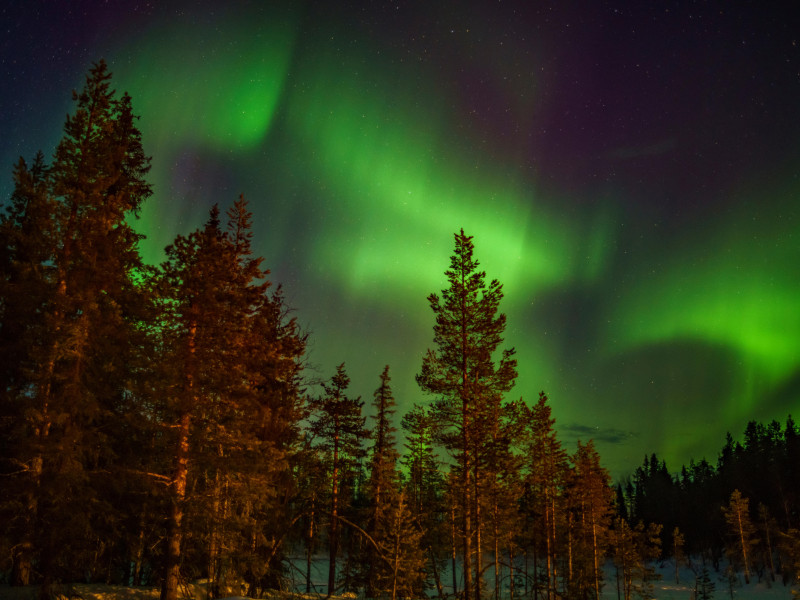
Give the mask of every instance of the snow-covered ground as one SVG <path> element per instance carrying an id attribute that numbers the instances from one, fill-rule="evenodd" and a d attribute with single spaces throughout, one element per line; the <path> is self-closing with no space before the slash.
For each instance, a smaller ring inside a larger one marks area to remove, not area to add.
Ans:
<path id="1" fill-rule="evenodd" d="M 713 595 L 714 600 L 728 600 L 732 598 L 736 600 L 792 600 L 792 588 L 784 584 L 779 577 L 775 582 L 758 581 L 756 576 L 752 577 L 749 585 L 744 584 L 743 577 L 739 573 L 732 590 L 723 567 L 718 573 L 709 567 L 709 577 L 715 587 Z M 660 580 L 654 582 L 654 595 L 657 600 L 695 600 L 695 573 L 687 567 L 680 567 L 679 572 L 679 584 L 675 580 L 674 563 L 668 561 L 656 570 L 662 576 Z M 617 599 L 616 583 L 613 568 L 608 571 L 603 597 L 609 600 Z"/>
<path id="2" fill-rule="evenodd" d="M 745 585 L 740 574 L 732 590 L 724 571 L 717 572 L 709 568 L 709 575 L 715 586 L 713 598 L 719 600 L 792 600 L 792 588 L 779 579 L 772 583 L 760 581 L 754 575 L 749 585 Z M 72 596 L 67 600 L 158 600 L 159 594 L 156 588 L 134 588 L 101 584 L 76 584 L 64 589 L 65 594 Z M 656 570 L 663 577 L 653 583 L 654 597 L 658 600 L 695 600 L 695 574 L 690 568 L 682 567 L 679 571 L 679 583 L 675 582 L 674 563 L 666 562 Z M 326 592 L 327 562 L 321 558 L 312 562 L 312 579 L 316 593 L 305 597 L 311 599 L 320 598 Z M 38 600 L 38 588 L 34 586 L 15 588 L 0 584 L 0 600 Z M 614 568 L 609 566 L 602 596 L 604 600 L 617 600 L 618 596 Z M 305 563 L 298 564 L 289 579 L 295 592 L 305 592 Z M 205 600 L 205 588 L 200 584 L 192 584 L 180 591 L 185 592 L 188 600 Z M 268 600 L 299 600 L 305 596 L 298 594 L 274 592 L 266 596 Z M 490 570 L 487 574 L 487 592 L 491 592 L 493 583 Z M 452 581 L 451 575 L 446 572 L 440 574 L 443 582 Z M 341 595 L 336 600 L 353 600 L 354 595 Z M 518 586 L 515 598 L 523 600 L 522 591 Z M 230 600 L 245 600 L 238 596 L 232 596 Z M 447 586 L 444 591 L 450 594 L 452 586 Z M 486 598 L 491 600 L 491 593 L 487 593 Z"/>

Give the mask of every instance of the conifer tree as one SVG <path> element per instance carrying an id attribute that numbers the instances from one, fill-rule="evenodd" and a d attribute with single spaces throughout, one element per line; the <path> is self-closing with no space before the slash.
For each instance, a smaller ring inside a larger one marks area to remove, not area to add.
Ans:
<path id="1" fill-rule="evenodd" d="M 38 545 L 36 538 L 39 478 L 36 471 L 41 469 L 41 444 L 47 436 L 42 428 L 45 415 L 34 408 L 34 399 L 25 391 L 30 388 L 40 389 L 44 384 L 37 381 L 43 359 L 35 350 L 46 346 L 51 331 L 39 316 L 54 295 L 55 285 L 51 264 L 56 247 L 52 217 L 56 204 L 49 193 L 47 170 L 43 155 L 39 153 L 30 169 L 21 157 L 14 169 L 14 192 L 0 222 L 0 326 L 3 342 L 0 346 L 0 444 L 2 448 L 0 468 L 4 484 L 0 489 L 0 515 L 6 525 L 4 533 L 11 556 L 11 584 L 28 585 L 31 581 L 31 572 Z"/>
<path id="2" fill-rule="evenodd" d="M 482 519 L 480 515 L 482 479 L 480 456 L 488 430 L 485 417 L 491 413 L 503 394 L 511 389 L 516 377 L 516 362 L 513 349 L 503 350 L 500 357 L 494 357 L 501 343 L 506 321 L 505 314 L 498 314 L 499 303 L 503 296 L 501 284 L 495 279 L 486 285 L 486 276 L 473 256 L 474 246 L 471 238 L 462 231 L 455 236 L 455 251 L 446 274 L 449 284 L 440 297 L 432 293 L 428 299 L 435 316 L 434 335 L 435 349 L 429 349 L 424 358 L 417 382 L 423 390 L 435 397 L 434 410 L 439 428 L 437 437 L 454 458 L 460 478 L 461 532 L 465 598 L 481 596 L 481 568 L 477 565 L 473 574 L 473 554 L 480 565 Z M 473 577 L 477 580 L 473 590 Z"/>
<path id="3" fill-rule="evenodd" d="M 562 537 L 560 529 L 566 523 L 564 493 L 568 472 L 567 455 L 557 437 L 547 395 L 541 391 L 537 403 L 533 408 L 521 407 L 523 411 L 522 419 L 526 424 L 525 435 L 521 443 L 525 460 L 525 483 L 528 494 L 526 509 L 528 513 L 530 540 L 532 544 L 535 583 L 538 587 L 540 579 L 543 580 L 548 599 L 555 595 L 559 572 L 560 545 Z M 539 556 L 544 558 L 544 577 L 539 577 Z"/>
<path id="4" fill-rule="evenodd" d="M 618 592 L 621 584 L 625 600 L 629 600 L 635 595 L 644 599 L 653 598 L 653 581 L 659 578 L 652 564 L 660 555 L 661 547 L 661 541 L 660 537 L 662 526 L 658 524 L 651 524 L 646 527 L 640 521 L 635 528 L 631 528 L 624 519 L 617 517 L 614 522 L 614 526 L 611 536 L 614 563 L 617 569 L 617 580 Z"/>
<path id="5" fill-rule="evenodd" d="M 395 411 L 395 402 L 390 385 L 389 367 L 387 364 L 380 377 L 381 384 L 374 393 L 373 406 L 375 410 L 373 436 L 374 443 L 369 464 L 369 477 L 366 490 L 369 503 L 369 512 L 367 531 L 378 544 L 383 544 L 382 533 L 388 530 L 387 524 L 393 517 L 389 511 L 399 492 L 399 476 L 396 465 L 400 456 L 395 446 L 394 428 L 390 422 Z M 381 559 L 372 545 L 367 544 L 365 592 L 368 597 L 374 597 L 375 593 L 374 583 L 381 577 L 380 573 L 390 566 Z M 407 502 L 403 499 L 404 510 L 408 510 Z"/>
<path id="6" fill-rule="evenodd" d="M 361 444 L 369 435 L 364 426 L 366 418 L 361 416 L 363 402 L 358 398 L 353 399 L 346 395 L 350 380 L 342 363 L 329 383 L 323 385 L 324 395 L 309 402 L 313 416 L 310 423 L 310 430 L 315 439 L 319 440 L 317 446 L 326 454 L 329 473 L 330 488 L 328 537 L 329 543 L 328 598 L 336 592 L 336 562 L 340 543 L 339 512 L 342 506 L 341 487 L 345 471 L 364 454 Z"/>
<path id="7" fill-rule="evenodd" d="M 728 507 L 721 507 L 729 529 L 728 534 L 730 542 L 728 546 L 728 552 L 732 562 L 737 563 L 743 570 L 746 584 L 749 584 L 750 570 L 752 563 L 752 550 L 757 541 L 754 536 L 755 528 L 750 520 L 749 509 L 749 500 L 743 497 L 738 489 L 732 492 Z"/>
<path id="8" fill-rule="evenodd" d="M 392 600 L 399 598 L 420 597 L 423 593 L 422 584 L 425 561 L 424 552 L 421 546 L 422 533 L 414 523 L 408 508 L 405 492 L 400 492 L 393 499 L 388 516 L 379 530 L 379 538 L 386 557 L 386 568 L 376 571 L 374 586 L 377 596 L 387 596 Z"/>
<path id="9" fill-rule="evenodd" d="M 427 550 L 426 575 L 433 578 L 438 594 L 443 596 L 443 584 L 440 577 L 440 570 L 451 550 L 449 542 L 450 538 L 448 509 L 444 500 L 445 483 L 434 451 L 432 438 L 434 426 L 429 409 L 415 404 L 400 422 L 406 437 L 406 452 L 402 460 L 407 470 L 407 479 L 404 487 L 408 506 L 415 524 L 422 534 L 421 545 Z"/>
<path id="10" fill-rule="evenodd" d="M 98 548 L 86 545 L 118 528 L 118 515 L 105 493 L 109 490 L 94 481 L 116 463 L 114 445 L 125 418 L 120 409 L 130 392 L 132 355 L 139 349 L 140 324 L 147 306 L 136 279 L 142 268 L 137 247 L 140 237 L 127 222 L 129 216 L 136 215 L 151 189 L 145 179 L 150 160 L 144 155 L 129 96 L 116 97 L 105 62 L 92 66 L 81 94 L 72 94 L 78 107 L 67 119 L 51 166 L 47 168 L 39 156 L 30 170 L 20 161 L 15 172 L 16 189 L 12 207 L 4 223 L 2 332 L 4 336 L 17 328 L 17 348 L 4 367 L 4 376 L 12 385 L 3 387 L 3 402 L 12 413 L 21 409 L 26 417 L 15 423 L 13 436 L 20 439 L 9 459 L 19 467 L 4 487 L 15 495 L 15 486 L 25 499 L 30 521 L 16 557 L 15 579 L 29 570 L 34 559 L 46 594 L 51 581 L 75 575 L 75 565 L 90 563 Z M 27 318 L 14 326 L 8 319 Z"/>
<path id="11" fill-rule="evenodd" d="M 715 588 L 715 584 L 712 580 L 707 566 L 703 565 L 700 575 L 696 578 L 695 587 L 695 597 L 698 600 L 712 600 L 714 595 Z"/>
<path id="12" fill-rule="evenodd" d="M 289 458 L 298 439 L 297 421 L 302 417 L 298 377 L 305 340 L 293 320 L 288 319 L 279 290 L 270 296 L 261 258 L 252 257 L 250 222 L 246 201 L 241 197 L 228 212 L 228 230 L 223 232 L 216 206 L 204 227 L 188 236 L 179 236 L 167 250 L 167 260 L 162 267 L 162 353 L 157 363 L 160 372 L 160 416 L 169 445 L 169 498 L 162 600 L 175 600 L 184 542 L 188 531 L 205 563 L 192 566 L 209 577 L 212 596 L 219 590 L 222 564 L 231 575 L 246 576 L 252 587 L 267 573 L 259 564 L 272 568 L 285 532 L 264 530 L 277 514 L 288 509 L 284 502 L 277 504 L 277 490 L 288 483 Z"/>
<path id="13" fill-rule="evenodd" d="M 685 539 L 679 528 L 675 527 L 673 531 L 672 539 L 673 543 L 673 557 L 675 565 L 675 578 L 676 584 L 680 584 L 679 573 L 679 565 L 683 562 L 685 557 L 684 552 Z"/>
<path id="14" fill-rule="evenodd" d="M 775 580 L 775 569 L 773 539 L 773 532 L 776 528 L 775 521 L 770 514 L 768 508 L 761 502 L 758 507 L 758 518 L 763 550 L 763 563 L 769 570 L 770 578 L 771 582 Z"/>
<path id="15" fill-rule="evenodd" d="M 512 451 L 519 446 L 524 433 L 524 423 L 520 421 L 521 400 L 498 407 L 500 414 L 493 417 L 490 421 L 493 425 L 484 455 L 486 459 L 486 504 L 490 531 L 488 548 L 493 557 L 494 585 L 495 597 L 500 598 L 504 566 L 507 565 L 512 581 L 514 576 L 513 558 L 514 554 L 515 536 L 520 524 L 517 500 L 521 493 L 521 475 L 522 459 Z M 503 556 L 509 557 L 507 562 Z"/>
<path id="16" fill-rule="evenodd" d="M 618 516 L 614 519 L 614 525 L 611 537 L 613 550 L 613 561 L 616 568 L 617 590 L 619 596 L 622 590 L 622 597 L 626 600 L 630 600 L 633 592 L 633 582 L 635 571 L 639 562 L 639 558 L 636 546 L 636 533 L 631 529 L 626 520 Z"/>
<path id="17" fill-rule="evenodd" d="M 614 492 L 610 486 L 608 473 L 600 464 L 600 459 L 591 440 L 586 444 L 578 443 L 577 451 L 573 459 L 574 470 L 570 479 L 569 491 L 571 514 L 571 527 L 570 536 L 572 548 L 571 586 L 579 595 L 584 596 L 588 593 L 599 600 L 603 582 L 602 564 L 609 541 L 609 531 L 613 508 Z"/>

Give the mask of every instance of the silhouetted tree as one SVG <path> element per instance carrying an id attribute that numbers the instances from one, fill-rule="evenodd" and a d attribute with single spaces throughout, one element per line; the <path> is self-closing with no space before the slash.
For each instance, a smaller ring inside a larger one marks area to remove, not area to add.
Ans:
<path id="1" fill-rule="evenodd" d="M 358 398 L 349 398 L 346 393 L 350 380 L 346 374 L 344 364 L 340 364 L 330 383 L 323 384 L 324 396 L 311 400 L 312 418 L 310 424 L 310 430 L 315 439 L 319 440 L 317 445 L 327 456 L 326 462 L 329 466 L 330 494 L 329 523 L 328 529 L 329 549 L 328 596 L 334 595 L 336 586 L 336 562 L 339 545 L 339 513 L 342 502 L 340 495 L 340 488 L 343 472 L 349 467 L 349 463 L 363 456 L 362 441 L 369 437 L 368 431 L 364 428 L 366 417 L 361 416 L 363 402 Z"/>

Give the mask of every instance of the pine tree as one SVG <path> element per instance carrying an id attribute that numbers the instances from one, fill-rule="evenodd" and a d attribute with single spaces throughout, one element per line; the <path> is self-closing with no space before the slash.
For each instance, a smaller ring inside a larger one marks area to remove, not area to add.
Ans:
<path id="1" fill-rule="evenodd" d="M 520 525 L 520 521 L 517 500 L 521 494 L 522 484 L 521 478 L 522 458 L 514 453 L 514 448 L 518 447 L 524 433 L 524 424 L 520 420 L 521 401 L 507 404 L 499 408 L 500 413 L 491 420 L 493 426 L 484 454 L 486 465 L 484 470 L 486 475 L 486 505 L 490 530 L 489 541 L 490 551 L 494 559 L 494 591 L 496 599 L 501 596 L 501 587 L 504 567 L 508 566 L 511 582 L 511 592 L 513 596 L 515 537 Z M 508 562 L 503 558 L 508 555 Z"/>
<path id="2" fill-rule="evenodd" d="M 624 600 L 630 600 L 633 592 L 633 582 L 635 570 L 639 562 L 639 558 L 636 546 L 636 533 L 630 527 L 626 520 L 619 516 L 614 519 L 614 525 L 611 537 L 613 550 L 613 559 L 616 571 L 618 597 L 621 589 Z"/>
<path id="3" fill-rule="evenodd" d="M 773 533 L 776 528 L 775 520 L 771 516 L 767 507 L 761 502 L 758 507 L 758 512 L 759 528 L 762 535 L 763 545 L 763 564 L 769 568 L 770 580 L 775 582 L 775 570 L 773 540 Z"/>
<path id="4" fill-rule="evenodd" d="M 651 524 L 646 527 L 640 521 L 635 528 L 631 528 L 623 518 L 617 517 L 614 521 L 614 526 L 610 538 L 613 550 L 613 557 L 617 572 L 617 584 L 619 593 L 621 584 L 624 600 L 629 600 L 635 595 L 645 600 L 654 597 L 653 583 L 659 576 L 651 564 L 659 557 L 661 549 L 661 541 L 660 537 L 662 526 L 658 524 Z"/>
<path id="5" fill-rule="evenodd" d="M 464 573 L 465 598 L 474 595 L 479 600 L 481 596 L 480 565 L 482 519 L 480 514 L 482 482 L 480 453 L 489 429 L 486 420 L 504 393 L 511 389 L 516 377 L 516 362 L 513 349 L 503 351 L 499 360 L 493 357 L 501 343 L 506 320 L 504 314 L 498 314 L 499 303 L 503 296 L 501 283 L 494 279 L 487 287 L 484 272 L 478 270 L 479 262 L 474 259 L 472 238 L 461 232 L 455 235 L 455 252 L 451 259 L 450 269 L 446 273 L 450 288 L 442 290 L 442 297 L 432 293 L 428 299 L 435 316 L 434 335 L 435 350 L 428 350 L 416 380 L 423 390 L 435 397 L 434 409 L 439 429 L 437 437 L 456 460 L 456 469 L 460 475 L 462 556 Z M 474 591 L 472 560 L 474 552 L 476 559 Z"/>
<path id="6" fill-rule="evenodd" d="M 368 438 L 368 431 L 364 428 L 366 417 L 361 417 L 363 403 L 359 398 L 351 399 L 346 393 L 350 380 L 346 373 L 344 364 L 340 364 L 329 384 L 323 384 L 324 395 L 311 401 L 310 405 L 313 412 L 310 427 L 311 434 L 319 441 L 317 445 L 327 456 L 330 476 L 330 501 L 328 535 L 329 545 L 328 598 L 336 592 L 336 563 L 340 540 L 339 513 L 343 504 L 341 489 L 344 474 L 356 460 L 363 456 L 362 441 Z"/>
<path id="7" fill-rule="evenodd" d="M 721 507 L 729 529 L 728 533 L 730 541 L 728 552 L 732 562 L 738 564 L 743 570 L 746 584 L 749 584 L 750 570 L 752 563 L 752 550 L 757 541 L 754 537 L 755 531 L 749 516 L 749 500 L 743 497 L 737 488 L 731 495 L 728 507 Z"/>

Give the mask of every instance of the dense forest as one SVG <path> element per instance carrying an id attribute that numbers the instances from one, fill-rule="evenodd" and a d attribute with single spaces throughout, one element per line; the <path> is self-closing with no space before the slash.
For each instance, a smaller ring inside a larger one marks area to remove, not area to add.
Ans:
<path id="1" fill-rule="evenodd" d="M 162 600 L 175 600 L 184 581 L 206 578 L 210 597 L 239 594 L 255 597 L 303 580 L 302 592 L 357 592 L 367 597 L 598 598 L 604 585 L 615 586 L 621 598 L 652 597 L 657 561 L 691 565 L 697 575 L 698 597 L 709 597 L 708 569 L 728 569 L 732 577 L 794 583 L 800 571 L 800 433 L 794 422 L 747 425 L 742 443 L 729 436 L 715 463 L 693 462 L 675 475 L 653 454 L 626 480 L 613 485 L 591 440 L 570 451 L 561 445 L 546 393 L 531 401 L 508 398 L 519 368 L 512 348 L 504 348 L 503 286 L 480 270 L 471 236 L 458 231 L 442 292 L 428 296 L 433 326 L 432 348 L 421 358 L 417 382 L 429 401 L 397 416 L 389 366 L 376 375 L 371 407 L 351 394 L 344 363 L 320 386 L 311 385 L 304 371 L 307 339 L 253 248 L 252 216 L 243 197 L 223 212 L 214 207 L 203 227 L 172 242 L 161 266 L 142 263 L 134 217 L 152 192 L 147 180 L 149 165 L 129 96 L 114 93 L 105 63 L 92 67 L 50 163 L 39 153 L 29 164 L 21 158 L 13 170 L 14 190 L 0 222 L 0 574 L 11 585 L 39 584 L 42 598 L 52 597 L 59 584 L 80 581 L 160 586 Z M 312 562 L 326 560 L 327 585 L 312 581 Z"/>

